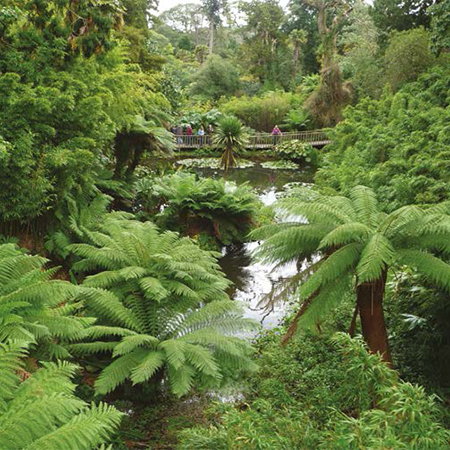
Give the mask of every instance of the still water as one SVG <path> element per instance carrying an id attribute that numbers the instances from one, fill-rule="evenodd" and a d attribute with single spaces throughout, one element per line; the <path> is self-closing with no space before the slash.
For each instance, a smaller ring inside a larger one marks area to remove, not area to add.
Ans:
<path id="1" fill-rule="evenodd" d="M 245 306 L 246 316 L 259 321 L 265 329 L 277 326 L 285 311 L 286 305 L 279 304 L 272 310 L 265 310 L 260 303 L 279 280 L 293 276 L 298 271 L 295 264 L 274 268 L 274 265 L 263 264 L 253 259 L 251 255 L 260 244 L 256 241 L 238 246 L 229 246 L 222 249 L 222 257 L 220 261 L 220 265 L 227 276 L 234 284 L 230 294 L 233 299 L 242 302 Z M 279 170 L 263 168 L 258 165 L 249 168 L 235 169 L 228 173 L 227 180 L 234 181 L 239 184 L 247 181 L 255 190 L 265 205 L 272 205 L 283 191 L 288 184 L 294 182 L 311 182 L 312 177 L 311 173 L 299 170 Z M 217 177 L 223 177 L 223 172 L 219 170 L 204 169 L 195 169 L 200 176 Z"/>

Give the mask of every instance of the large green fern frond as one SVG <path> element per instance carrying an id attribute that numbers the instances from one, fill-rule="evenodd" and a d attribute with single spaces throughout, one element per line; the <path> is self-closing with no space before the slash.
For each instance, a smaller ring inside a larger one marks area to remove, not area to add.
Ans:
<path id="1" fill-rule="evenodd" d="M 300 297 L 305 300 L 315 293 L 320 291 L 323 287 L 330 284 L 332 285 L 353 272 L 359 262 L 363 245 L 359 243 L 350 243 L 332 253 L 331 255 L 327 257 L 319 267 L 300 288 Z"/>
<path id="2" fill-rule="evenodd" d="M 363 242 L 372 234 L 372 230 L 366 225 L 362 223 L 358 222 L 353 222 L 351 223 L 347 223 L 339 226 L 326 235 L 321 241 L 318 247 L 319 249 L 323 249 L 337 247 L 347 244 L 351 242 Z"/>
<path id="3" fill-rule="evenodd" d="M 402 249 L 397 251 L 397 262 L 414 268 L 428 280 L 446 291 L 450 291 L 450 265 L 430 253 L 424 251 L 409 249 Z"/>
<path id="4" fill-rule="evenodd" d="M 22 343 L 0 344 L 0 373 L 2 377 L 2 385 L 0 389 L 0 448 L 11 449 L 59 450 L 62 448 L 72 450 L 87 449 L 92 450 L 101 444 L 108 442 L 109 436 L 118 425 L 122 414 L 111 406 L 101 405 L 88 407 L 84 402 L 73 395 L 76 386 L 70 381 L 78 367 L 66 362 L 48 363 L 21 382 L 19 376 L 22 364 L 21 360 L 25 354 L 26 345 Z"/>
<path id="5" fill-rule="evenodd" d="M 378 207 L 378 203 L 375 192 L 371 189 L 367 187 L 363 186 L 355 186 L 350 192 L 350 197 L 351 199 L 358 218 L 358 222 L 363 223 L 370 227 L 373 227 L 377 225 L 377 219 L 379 211 Z"/>
<path id="6" fill-rule="evenodd" d="M 374 233 L 370 240 L 366 244 L 361 254 L 361 258 L 356 269 L 358 279 L 358 283 L 362 283 L 372 281 L 381 278 L 384 271 L 386 271 L 393 262 L 395 254 L 395 250 L 388 238 L 379 233 Z"/>

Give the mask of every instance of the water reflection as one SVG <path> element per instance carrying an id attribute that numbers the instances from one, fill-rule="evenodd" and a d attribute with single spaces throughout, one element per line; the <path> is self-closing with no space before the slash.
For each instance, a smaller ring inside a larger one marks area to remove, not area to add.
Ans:
<path id="1" fill-rule="evenodd" d="M 260 244 L 256 241 L 239 246 L 229 246 L 222 250 L 223 256 L 220 261 L 220 265 L 227 276 L 234 284 L 230 291 L 230 295 L 233 299 L 243 302 L 246 306 L 246 316 L 261 322 L 264 328 L 272 328 L 278 325 L 279 321 L 283 318 L 286 308 L 286 304 L 277 304 L 271 309 L 266 309 L 260 304 L 280 280 L 291 277 L 297 273 L 296 263 L 279 267 L 269 264 L 263 264 L 253 260 L 251 256 Z M 272 205 L 277 199 L 286 184 L 293 182 L 302 182 L 309 181 L 309 175 L 299 171 L 281 171 L 266 169 L 259 169 L 257 167 L 233 171 L 227 178 L 237 182 L 249 181 L 258 193 L 260 198 L 265 205 Z"/>

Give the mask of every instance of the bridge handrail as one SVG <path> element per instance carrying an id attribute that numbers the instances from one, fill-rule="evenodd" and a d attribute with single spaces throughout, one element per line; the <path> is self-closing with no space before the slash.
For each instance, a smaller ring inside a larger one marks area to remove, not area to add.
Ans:
<path id="1" fill-rule="evenodd" d="M 249 136 L 247 147 L 255 147 L 253 148 L 272 146 L 287 141 L 298 140 L 305 143 L 322 144 L 329 143 L 330 141 L 325 131 L 321 130 L 308 130 L 308 131 L 285 133 L 281 135 L 273 135 L 269 133 L 260 133 Z M 176 144 L 179 148 L 183 148 L 209 146 L 213 145 L 213 140 L 211 135 L 200 136 L 198 135 L 178 135 L 174 137 Z"/>

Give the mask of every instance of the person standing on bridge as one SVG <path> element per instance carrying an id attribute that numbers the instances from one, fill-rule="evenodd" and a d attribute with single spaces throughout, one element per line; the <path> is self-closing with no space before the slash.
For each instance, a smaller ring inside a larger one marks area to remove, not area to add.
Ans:
<path id="1" fill-rule="evenodd" d="M 183 144 L 183 127 L 180 125 L 179 124 L 176 128 L 177 143 L 179 144 Z"/>
<path id="2" fill-rule="evenodd" d="M 207 138 L 207 145 L 211 145 L 212 141 L 212 135 L 214 131 L 213 126 L 210 124 L 209 123 L 206 130 Z"/>
<path id="3" fill-rule="evenodd" d="M 278 141 L 280 136 L 282 136 L 282 133 L 278 126 L 279 125 L 275 125 L 275 126 L 272 131 L 273 140 L 273 144 L 274 146 L 277 145 Z"/>
<path id="4" fill-rule="evenodd" d="M 197 132 L 197 135 L 200 137 L 199 142 L 200 140 L 200 145 L 202 145 L 204 144 L 204 140 L 205 132 L 203 125 L 200 125 L 200 127 Z"/>
<path id="5" fill-rule="evenodd" d="M 186 139 L 187 143 L 189 146 L 192 145 L 193 137 L 192 139 L 193 134 L 193 130 L 190 124 L 188 124 L 186 128 L 186 134 L 187 138 Z"/>

